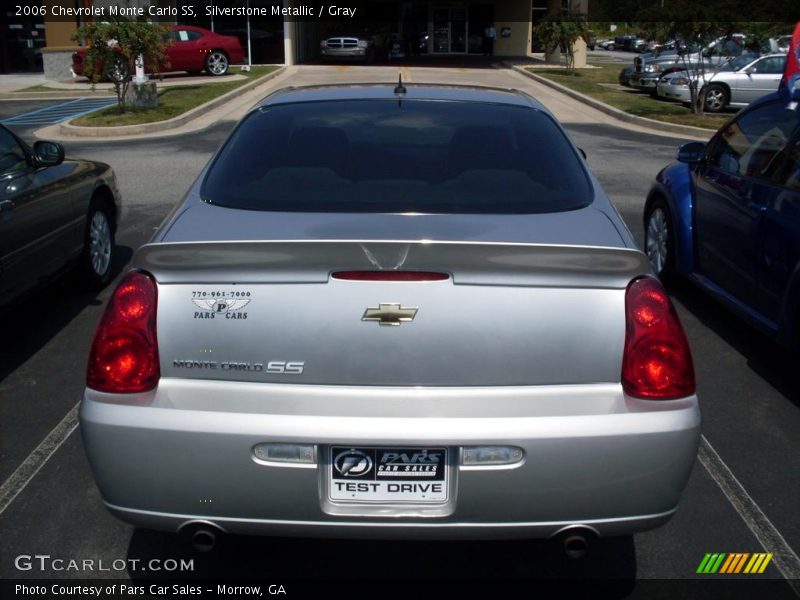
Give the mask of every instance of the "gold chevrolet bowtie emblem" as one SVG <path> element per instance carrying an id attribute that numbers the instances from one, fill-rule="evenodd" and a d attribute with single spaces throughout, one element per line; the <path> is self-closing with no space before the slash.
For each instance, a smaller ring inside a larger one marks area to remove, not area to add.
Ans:
<path id="1" fill-rule="evenodd" d="M 417 313 L 418 308 L 402 308 L 400 304 L 394 303 L 380 303 L 378 308 L 367 308 L 362 317 L 362 321 L 378 321 L 381 326 L 399 326 L 401 322 L 412 321 Z"/>

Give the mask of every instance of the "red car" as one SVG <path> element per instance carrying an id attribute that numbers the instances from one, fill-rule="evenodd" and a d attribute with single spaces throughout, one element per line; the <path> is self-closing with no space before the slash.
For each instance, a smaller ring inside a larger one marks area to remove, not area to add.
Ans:
<path id="1" fill-rule="evenodd" d="M 170 42 L 166 50 L 168 64 L 162 65 L 160 70 L 164 72 L 175 71 L 186 71 L 193 75 L 205 70 L 209 75 L 217 76 L 226 74 L 230 64 L 244 61 L 244 51 L 238 38 L 234 36 L 224 36 L 202 28 L 184 25 L 176 25 L 171 28 Z M 83 64 L 86 53 L 86 49 L 80 49 L 72 55 L 72 69 L 76 75 L 83 75 Z"/>

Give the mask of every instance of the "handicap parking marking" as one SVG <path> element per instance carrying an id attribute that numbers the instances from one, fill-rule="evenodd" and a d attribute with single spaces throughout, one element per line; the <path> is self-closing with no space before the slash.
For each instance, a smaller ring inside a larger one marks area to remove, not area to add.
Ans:
<path id="1" fill-rule="evenodd" d="M 48 125 L 57 123 L 114 105 L 118 101 L 114 98 L 107 97 L 101 98 L 90 98 L 83 97 L 60 103 L 43 108 L 10 117 L 1 121 L 4 125 Z"/>

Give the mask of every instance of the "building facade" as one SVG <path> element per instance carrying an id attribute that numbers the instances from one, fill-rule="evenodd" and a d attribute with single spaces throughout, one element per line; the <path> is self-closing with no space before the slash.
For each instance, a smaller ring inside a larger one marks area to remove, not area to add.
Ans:
<path id="1" fill-rule="evenodd" d="M 356 35 L 369 32 L 386 39 L 414 40 L 414 55 L 425 56 L 459 55 L 480 57 L 484 52 L 484 32 L 490 24 L 495 29 L 494 55 L 508 57 L 527 57 L 532 48 L 532 23 L 549 9 L 562 9 L 565 0 L 368 0 L 355 3 L 356 17 L 327 15 L 310 17 L 285 15 L 285 10 L 309 5 L 295 0 L 22 0 L 32 11 L 23 18 L 6 10 L 4 17 L 0 72 L 43 70 L 47 78 L 59 80 L 71 79 L 71 55 L 79 45 L 71 38 L 80 24 L 92 18 L 84 15 L 94 7 L 125 6 L 149 10 L 151 6 L 158 8 L 162 15 L 148 18 L 163 23 L 191 24 L 239 37 L 247 50 L 248 32 L 251 63 L 295 64 L 318 59 L 321 40 L 335 34 Z M 572 0 L 573 8 L 586 13 L 588 0 Z M 63 7 L 73 7 L 85 11 L 80 15 L 64 14 Z M 252 16 L 245 16 L 233 9 L 250 8 Z M 38 14 L 36 7 L 45 7 L 44 15 Z M 581 48 L 578 44 L 578 65 L 581 60 Z M 193 7 L 192 15 L 185 9 L 186 5 Z"/>

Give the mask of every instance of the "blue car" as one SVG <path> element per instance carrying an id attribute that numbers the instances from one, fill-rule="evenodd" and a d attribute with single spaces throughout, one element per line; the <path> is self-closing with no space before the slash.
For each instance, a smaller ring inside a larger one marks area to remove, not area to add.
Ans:
<path id="1" fill-rule="evenodd" d="M 800 108 L 800 91 L 795 87 L 792 92 L 784 91 L 764 97 L 743 110 L 717 132 L 708 143 L 692 142 L 680 146 L 678 161 L 663 169 L 657 176 L 644 207 L 645 251 L 656 274 L 666 281 L 678 275 L 687 278 L 781 343 L 791 348 L 800 348 Z"/>

